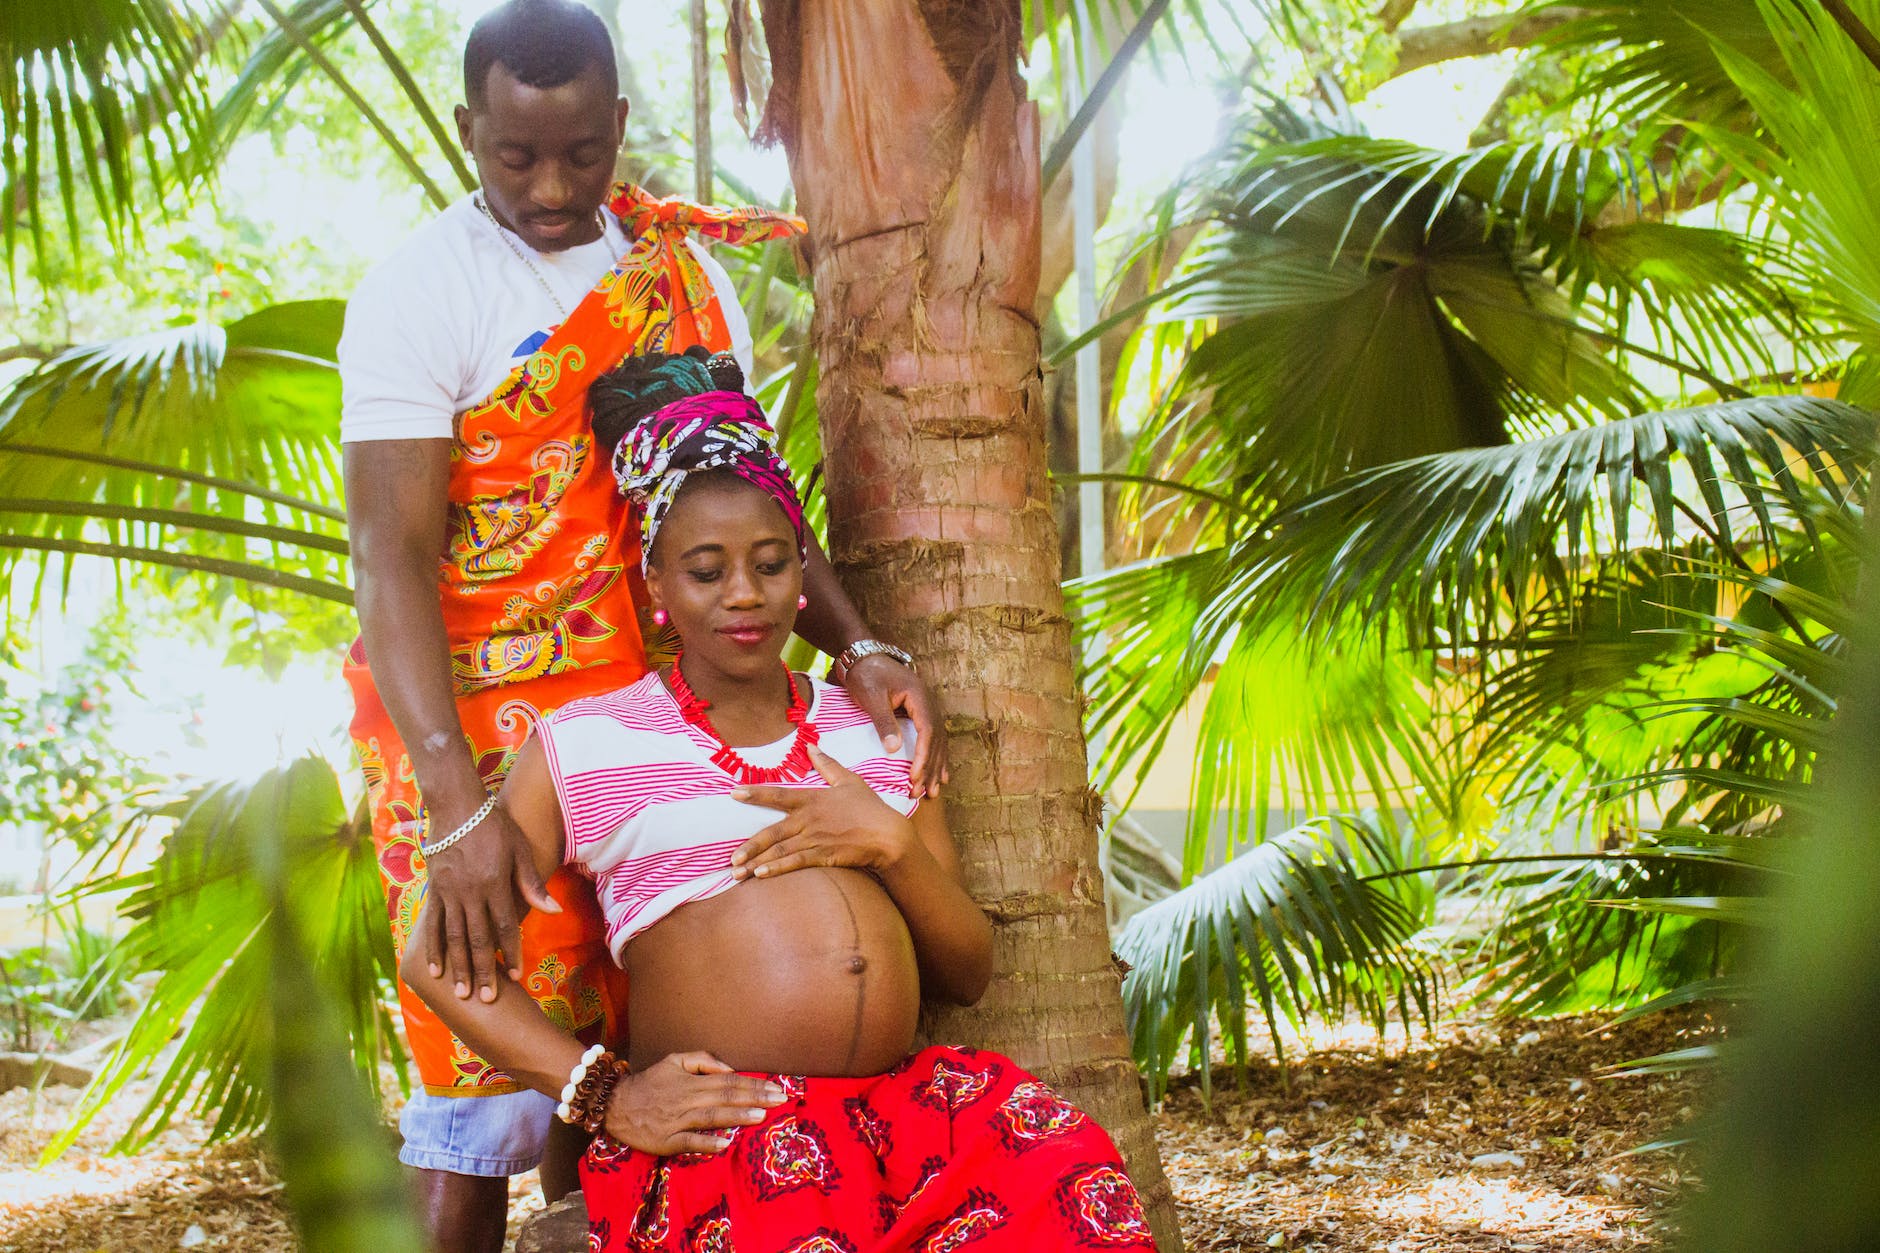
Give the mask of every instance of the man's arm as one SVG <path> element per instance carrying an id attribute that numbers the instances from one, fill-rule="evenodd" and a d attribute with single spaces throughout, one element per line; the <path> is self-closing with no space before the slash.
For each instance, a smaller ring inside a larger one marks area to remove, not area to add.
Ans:
<path id="1" fill-rule="evenodd" d="M 343 452 L 358 615 L 374 683 L 408 751 L 430 819 L 430 841 L 442 839 L 471 817 L 489 795 L 472 757 L 456 708 L 438 584 L 438 565 L 446 544 L 450 440 L 408 439 L 348 443 Z M 511 818 L 499 807 L 460 843 L 427 859 L 431 902 L 407 944 L 439 981 L 453 979 L 458 997 L 469 996 L 472 980 L 485 1001 L 496 996 L 495 953 L 499 948 L 510 964 L 511 978 L 520 978 L 520 940 L 515 888 L 536 908 L 558 913 Z"/>
<path id="2" fill-rule="evenodd" d="M 945 740 L 936 703 L 918 674 L 890 657 L 879 655 L 863 658 L 839 679 L 856 704 L 870 715 L 885 747 L 891 752 L 899 751 L 900 735 L 895 712 L 904 712 L 918 732 L 915 760 L 911 763 L 911 780 L 917 794 L 938 795 L 940 786 L 948 777 Z M 809 605 L 797 615 L 796 634 L 832 658 L 857 641 L 871 637 L 869 629 L 847 595 L 816 539 L 811 535 L 803 584 Z"/>

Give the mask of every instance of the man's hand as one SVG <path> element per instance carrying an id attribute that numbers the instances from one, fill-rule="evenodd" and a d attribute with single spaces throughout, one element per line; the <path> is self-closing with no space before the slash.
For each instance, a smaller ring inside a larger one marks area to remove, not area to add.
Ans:
<path id="1" fill-rule="evenodd" d="M 468 998 L 473 983 L 482 1001 L 495 1002 L 499 988 L 495 962 L 499 951 L 507 961 L 510 979 L 522 979 L 520 921 L 527 908 L 518 909 L 518 892 L 525 905 L 548 913 L 561 913 L 535 866 L 527 840 L 504 809 L 497 807 L 463 840 L 427 860 L 428 890 L 433 900 L 422 939 L 426 960 L 433 977 L 454 976 L 456 996 Z M 455 828 L 434 821 L 444 815 L 433 811 L 435 838 L 441 839 Z"/>
<path id="2" fill-rule="evenodd" d="M 914 723 L 918 736 L 916 752 L 910 768 L 913 789 L 916 796 L 939 796 L 940 785 L 949 779 L 946 744 L 936 702 L 917 672 L 884 654 L 874 654 L 858 660 L 843 677 L 841 684 L 857 705 L 869 715 L 887 751 L 898 752 L 902 743 L 896 711 L 901 711 Z"/>
<path id="3" fill-rule="evenodd" d="M 762 1123 L 772 1109 L 788 1098 L 782 1088 L 766 1080 L 742 1075 L 706 1052 L 672 1054 L 645 1070 L 624 1075 L 609 1102 L 603 1124 L 605 1133 L 622 1144 L 655 1155 L 720 1152 L 732 1142 L 721 1130 Z"/>
<path id="4" fill-rule="evenodd" d="M 809 752 L 827 788 L 795 788 L 756 786 L 734 789 L 731 797 L 746 803 L 784 811 L 786 817 L 755 834 L 731 856 L 736 878 L 770 877 L 805 867 L 824 866 L 885 870 L 900 861 L 917 843 L 911 822 L 884 802 L 867 783 L 816 747 Z"/>

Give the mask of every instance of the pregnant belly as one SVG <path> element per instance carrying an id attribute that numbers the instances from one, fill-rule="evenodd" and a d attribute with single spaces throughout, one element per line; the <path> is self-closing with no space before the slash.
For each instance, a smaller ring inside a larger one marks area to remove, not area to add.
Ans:
<path id="1" fill-rule="evenodd" d="M 622 958 L 629 977 L 629 1060 L 638 1069 L 674 1052 L 705 1050 L 738 1070 L 814 1075 L 867 1075 L 884 1071 L 911 1049 L 919 1007 L 919 978 L 911 940 L 898 909 L 873 877 L 859 871 L 815 868 L 742 883 L 715 897 L 683 906 L 629 943 Z"/>

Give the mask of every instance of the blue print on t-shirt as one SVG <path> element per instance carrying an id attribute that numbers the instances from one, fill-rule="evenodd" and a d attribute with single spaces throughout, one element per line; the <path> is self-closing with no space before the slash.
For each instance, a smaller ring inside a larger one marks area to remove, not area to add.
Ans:
<path id="1" fill-rule="evenodd" d="M 543 330 L 534 333 L 520 343 L 512 353 L 512 359 L 526 357 L 533 354 L 550 338 L 551 330 Z"/>

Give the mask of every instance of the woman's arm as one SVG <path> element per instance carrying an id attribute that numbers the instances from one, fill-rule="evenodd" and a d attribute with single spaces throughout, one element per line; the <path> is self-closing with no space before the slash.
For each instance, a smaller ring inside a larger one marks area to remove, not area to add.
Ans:
<path id="1" fill-rule="evenodd" d="M 872 870 L 900 910 L 915 945 L 924 990 L 960 1004 L 973 1004 L 982 995 L 991 973 L 991 931 L 988 919 L 962 886 L 958 856 L 936 797 L 926 800 L 909 819 L 890 807 L 861 779 L 816 747 L 809 751 L 828 788 L 751 787 L 733 790 L 733 798 L 785 812 L 785 818 L 753 836 L 731 858 L 739 877 L 767 877 L 810 866 L 836 866 Z"/>
<path id="2" fill-rule="evenodd" d="M 719 1151 L 728 1143 L 711 1130 L 761 1122 L 769 1109 L 784 1100 L 783 1091 L 767 1081 L 740 1075 L 708 1053 L 673 1054 L 647 1071 L 625 1076 L 609 1105 L 604 1130 L 624 1144 L 657 1154 Z M 486 999 L 464 999 L 454 995 L 447 974 L 432 974 L 423 954 L 413 945 L 400 963 L 400 976 L 467 1045 L 527 1087 L 557 1098 L 585 1049 L 575 1037 L 552 1023 L 532 998 L 513 991 L 508 995 L 489 993 Z M 561 864 L 563 820 L 541 745 L 532 739 L 519 753 L 499 800 L 527 839 L 539 872 L 545 877 Z M 427 898 L 425 912 L 435 903 Z"/>
<path id="3" fill-rule="evenodd" d="M 985 914 L 963 888 L 958 858 L 938 797 L 929 797 L 908 820 L 914 838 L 901 858 L 877 869 L 877 875 L 906 920 L 916 948 L 923 987 L 959 1005 L 974 1005 L 984 992 L 991 975 L 991 926 Z"/>

